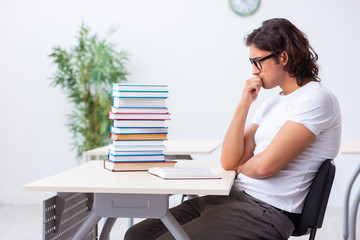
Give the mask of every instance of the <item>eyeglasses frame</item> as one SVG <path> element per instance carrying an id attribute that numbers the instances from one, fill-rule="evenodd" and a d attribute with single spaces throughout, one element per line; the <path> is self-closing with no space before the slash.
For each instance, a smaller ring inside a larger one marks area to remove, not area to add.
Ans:
<path id="1" fill-rule="evenodd" d="M 277 56 L 275 53 L 273 53 L 260 59 L 256 58 L 249 58 L 250 61 L 253 66 L 254 64 L 256 68 L 260 70 L 262 70 L 262 67 L 261 62 L 274 57 Z"/>

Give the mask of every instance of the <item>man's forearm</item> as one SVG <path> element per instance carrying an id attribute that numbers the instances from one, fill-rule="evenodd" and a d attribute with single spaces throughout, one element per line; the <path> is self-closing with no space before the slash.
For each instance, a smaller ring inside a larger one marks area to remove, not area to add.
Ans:
<path id="1" fill-rule="evenodd" d="M 265 166 L 261 164 L 261 157 L 259 156 L 254 156 L 247 161 L 242 162 L 238 167 L 237 169 L 237 173 L 241 173 L 249 177 L 257 179 L 263 179 L 271 176 L 272 174 L 269 168 L 265 168 Z"/>
<path id="2" fill-rule="evenodd" d="M 245 124 L 249 108 L 239 105 L 236 110 L 234 116 L 227 132 L 224 139 L 222 146 L 221 163 L 224 169 L 229 170 L 236 170 L 240 163 L 244 152 L 244 140 Z"/>
<path id="3" fill-rule="evenodd" d="M 249 129 L 247 128 L 245 131 L 245 124 L 250 106 L 256 99 L 262 85 L 261 77 L 257 76 L 254 76 L 250 79 L 246 80 L 241 99 L 237 107 L 231 123 L 229 128 L 226 134 L 224 139 L 222 148 L 221 161 L 222 167 L 226 170 L 236 170 L 242 161 L 249 159 L 252 155 L 252 151 L 254 148 L 253 137 L 256 131 L 257 127 L 253 126 Z"/>
<path id="4" fill-rule="evenodd" d="M 310 144 L 315 138 L 315 134 L 313 133 L 302 124 L 289 121 L 287 121 L 280 129 L 267 147 L 261 152 L 253 156 L 248 158 L 249 159 L 238 166 L 237 171 L 238 173 L 242 173 L 247 176 L 253 178 L 266 178 L 275 175 L 294 159 L 302 153 Z"/>

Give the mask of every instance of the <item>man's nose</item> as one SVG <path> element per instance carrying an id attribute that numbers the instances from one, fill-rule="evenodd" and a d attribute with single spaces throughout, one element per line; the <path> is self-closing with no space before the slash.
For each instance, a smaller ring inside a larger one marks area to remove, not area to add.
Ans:
<path id="1" fill-rule="evenodd" d="M 257 75 L 260 74 L 261 70 L 256 67 L 254 63 L 252 66 L 252 73 L 253 75 Z"/>

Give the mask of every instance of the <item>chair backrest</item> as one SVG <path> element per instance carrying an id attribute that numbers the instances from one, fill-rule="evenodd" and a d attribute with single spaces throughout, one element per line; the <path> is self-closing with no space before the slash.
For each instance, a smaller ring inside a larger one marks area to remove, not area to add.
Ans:
<path id="1" fill-rule="evenodd" d="M 310 230 L 315 230 L 322 227 L 323 220 L 334 178 L 335 174 L 335 165 L 332 160 L 328 159 L 321 166 L 312 183 L 308 194 L 305 201 L 302 213 L 299 217 L 295 222 L 295 229 L 292 234 L 292 236 L 299 236 L 304 235 L 310 232 Z"/>

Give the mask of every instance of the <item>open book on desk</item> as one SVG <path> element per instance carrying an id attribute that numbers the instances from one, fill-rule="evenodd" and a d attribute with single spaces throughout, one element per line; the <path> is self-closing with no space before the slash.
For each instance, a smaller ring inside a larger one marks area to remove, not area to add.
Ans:
<path id="1" fill-rule="evenodd" d="M 221 179 L 221 177 L 220 173 L 210 168 L 200 167 L 202 168 L 184 167 L 153 167 L 148 170 L 149 173 L 164 179 Z"/>

